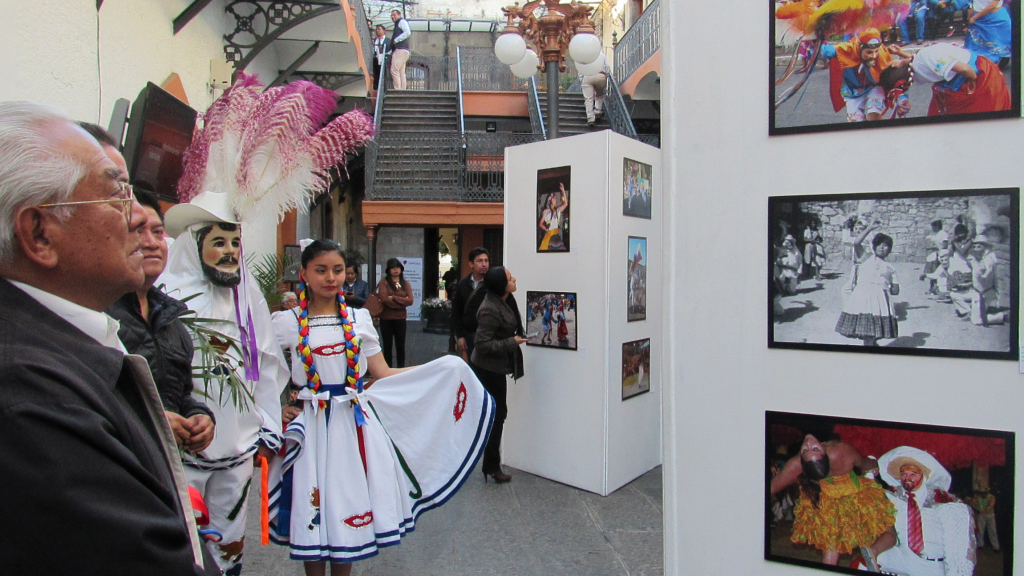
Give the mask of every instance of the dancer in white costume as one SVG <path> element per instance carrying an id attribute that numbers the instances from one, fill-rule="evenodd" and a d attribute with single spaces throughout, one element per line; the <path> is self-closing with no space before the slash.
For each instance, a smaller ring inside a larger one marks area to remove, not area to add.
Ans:
<path id="1" fill-rule="evenodd" d="M 283 457 L 274 458 L 270 471 L 270 527 L 273 541 L 291 546 L 291 558 L 305 561 L 306 575 L 325 575 L 325 562 L 331 562 L 331 575 L 349 575 L 351 563 L 377 554 L 379 548 L 400 543 L 400 538 L 413 529 L 418 515 L 445 502 L 460 488 L 482 453 L 495 411 L 494 402 L 465 363 L 452 355 L 415 368 L 391 369 L 382 357 L 370 315 L 365 310 L 348 308 L 339 293 L 346 273 L 342 249 L 331 240 L 319 240 L 307 245 L 302 254 L 300 316 L 295 335 L 300 347 L 293 361 L 293 381 L 307 383 L 299 398 L 305 401 L 303 411 L 285 430 L 286 449 Z M 367 372 L 378 380 L 364 389 L 361 377 Z"/>

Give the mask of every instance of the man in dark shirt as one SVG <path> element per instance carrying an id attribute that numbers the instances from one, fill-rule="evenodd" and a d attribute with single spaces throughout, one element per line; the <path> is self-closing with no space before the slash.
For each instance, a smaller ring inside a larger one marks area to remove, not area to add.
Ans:
<path id="1" fill-rule="evenodd" d="M 356 308 L 362 308 L 365 304 L 370 292 L 367 282 L 359 277 L 360 273 L 360 268 L 358 264 L 351 264 L 346 267 L 346 278 L 343 286 L 343 290 L 346 303 Z"/>
<path id="2" fill-rule="evenodd" d="M 483 276 L 489 269 L 489 251 L 481 246 L 470 251 L 468 256 L 472 273 L 458 282 L 452 302 L 451 322 L 456 340 L 457 351 L 465 356 L 468 361 L 472 354 L 477 325 L 477 312 L 486 292 L 482 285 Z"/>
<path id="3" fill-rule="evenodd" d="M 0 199 L 0 351 L 0 380 L 3 384 L 0 406 L 0 472 L 5 493 L 0 503 L 0 570 L 6 574 L 105 575 L 112 574 L 203 575 L 201 550 L 177 450 L 144 358 L 127 354 L 117 335 L 117 322 L 102 312 L 122 295 L 138 289 L 144 278 L 138 230 L 146 220 L 143 210 L 134 204 L 130 187 L 121 181 L 123 170 L 109 159 L 95 139 L 57 109 L 30 102 L 0 102 Z"/>
<path id="4" fill-rule="evenodd" d="M 191 337 L 179 317 L 188 311 L 186 305 L 167 295 L 153 285 L 166 265 L 167 247 L 163 226 L 163 218 L 158 201 L 146 191 L 136 191 L 136 198 L 147 214 L 147 222 L 140 230 L 145 278 L 143 286 L 137 291 L 126 294 L 106 311 L 120 322 L 119 336 L 129 353 L 142 355 L 148 361 L 177 444 L 192 453 L 204 450 L 213 439 L 214 429 L 213 415 L 207 406 L 192 397 L 192 373 L 193 345 Z"/>

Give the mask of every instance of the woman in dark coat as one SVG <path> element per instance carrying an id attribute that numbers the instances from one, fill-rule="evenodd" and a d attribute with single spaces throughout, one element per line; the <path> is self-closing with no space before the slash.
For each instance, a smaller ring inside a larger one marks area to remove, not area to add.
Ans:
<path id="1" fill-rule="evenodd" d="M 494 397 L 497 409 L 494 422 L 483 457 L 482 470 L 486 480 L 489 475 L 498 483 L 511 481 L 511 476 L 501 469 L 500 446 L 504 422 L 507 415 L 506 393 L 507 389 L 506 375 L 511 374 L 515 380 L 523 375 L 523 357 L 520 345 L 527 341 L 518 309 L 512 294 L 516 289 L 516 279 L 503 267 L 493 267 L 484 275 L 483 282 L 487 292 L 477 314 L 478 325 L 474 350 L 471 359 L 472 367 L 486 390 Z"/>

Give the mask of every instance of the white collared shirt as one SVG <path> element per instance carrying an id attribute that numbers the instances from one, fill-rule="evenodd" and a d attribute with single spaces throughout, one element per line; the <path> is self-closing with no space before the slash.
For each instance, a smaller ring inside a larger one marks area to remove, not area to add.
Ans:
<path id="1" fill-rule="evenodd" d="M 126 349 L 118 336 L 119 322 L 105 313 L 89 309 L 37 288 L 14 280 L 8 280 L 14 285 L 32 297 L 44 306 L 74 326 L 103 345 L 127 353 Z"/>

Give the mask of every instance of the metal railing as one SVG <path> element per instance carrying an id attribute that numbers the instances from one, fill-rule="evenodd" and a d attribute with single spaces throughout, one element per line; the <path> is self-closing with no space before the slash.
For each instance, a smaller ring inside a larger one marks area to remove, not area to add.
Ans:
<path id="1" fill-rule="evenodd" d="M 631 138 L 637 139 L 637 133 L 631 118 L 630 112 L 626 107 L 623 99 L 616 82 L 612 77 L 608 77 L 605 91 L 604 104 L 604 110 L 613 131 Z"/>
<path id="2" fill-rule="evenodd" d="M 372 38 L 374 33 L 372 27 L 362 28 L 357 23 L 356 30 L 365 30 L 365 33 L 359 35 L 367 72 L 372 74 L 374 58 L 373 43 Z M 363 22 L 367 22 L 367 14 L 362 0 L 349 0 L 349 3 L 354 12 L 355 22 L 359 23 Z"/>
<path id="3" fill-rule="evenodd" d="M 505 147 L 541 140 L 541 135 L 524 134 L 468 132 L 464 134 L 452 132 L 388 132 L 380 134 L 367 145 L 367 200 L 498 202 L 503 200 L 504 180 L 504 151 Z"/>
<path id="4" fill-rule="evenodd" d="M 465 89 L 472 91 L 528 91 L 529 80 L 517 78 L 511 71 L 508 65 L 503 64 L 496 58 L 491 47 L 460 47 L 460 58 L 463 64 L 463 80 Z"/>
<path id="5" fill-rule="evenodd" d="M 461 64 L 461 52 L 460 47 L 456 46 L 456 53 L 457 76 L 458 86 L 458 107 L 459 119 L 460 133 L 464 135 L 465 133 L 465 121 L 463 95 L 462 67 Z"/>
<path id="6" fill-rule="evenodd" d="M 654 0 L 648 7 L 617 44 L 614 53 L 614 75 L 617 82 L 621 83 L 627 79 L 660 48 L 660 0 Z"/>
<path id="7" fill-rule="evenodd" d="M 537 88 L 536 77 L 534 76 L 529 78 L 529 84 L 527 92 L 528 106 L 532 129 L 535 134 L 540 134 L 543 140 L 547 138 L 546 129 L 544 122 Z"/>
<path id="8" fill-rule="evenodd" d="M 454 92 L 457 88 L 458 77 L 457 58 L 444 56 L 438 57 L 419 56 L 413 55 L 409 59 L 406 65 L 407 89 L 414 90 L 449 91 Z"/>

